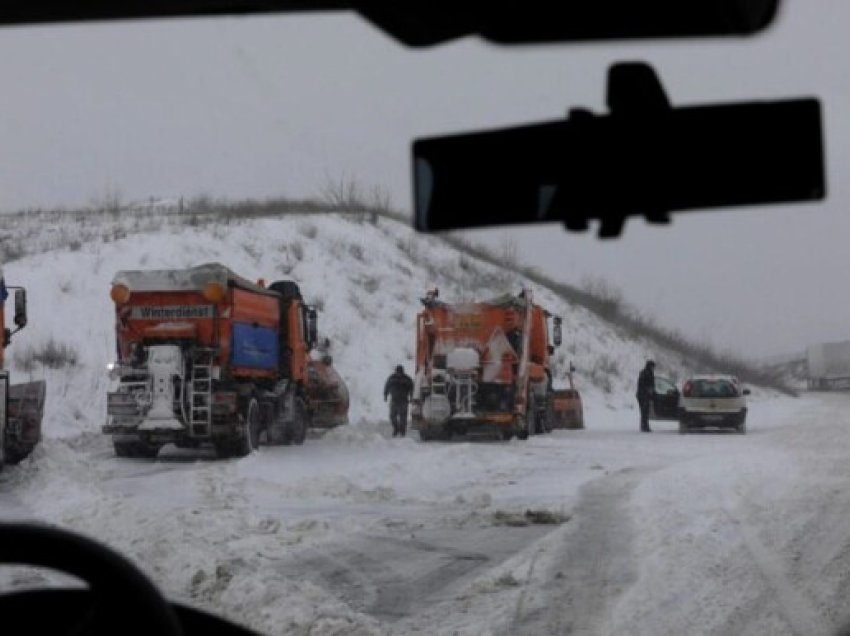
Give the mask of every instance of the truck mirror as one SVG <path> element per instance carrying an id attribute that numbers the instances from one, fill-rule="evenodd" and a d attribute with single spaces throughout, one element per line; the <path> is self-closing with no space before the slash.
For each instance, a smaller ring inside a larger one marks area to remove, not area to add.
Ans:
<path id="1" fill-rule="evenodd" d="M 576 368 L 572 362 L 571 361 L 569 367 L 570 373 L 574 373 L 576 370 Z"/>
<path id="2" fill-rule="evenodd" d="M 553 342 L 555 347 L 561 346 L 562 342 L 562 319 L 558 316 L 553 317 Z"/>
<path id="3" fill-rule="evenodd" d="M 307 342 L 309 347 L 312 348 L 318 343 L 318 320 L 317 311 L 312 308 L 308 308 L 306 312 L 307 336 Z"/>
<path id="4" fill-rule="evenodd" d="M 548 354 L 550 355 L 554 354 L 555 348 L 554 346 L 550 345 L 547 348 Z"/>
<path id="5" fill-rule="evenodd" d="M 14 304 L 14 317 L 13 321 L 19 330 L 26 326 L 27 322 L 26 297 L 26 290 L 21 288 L 16 290 L 15 289 Z"/>

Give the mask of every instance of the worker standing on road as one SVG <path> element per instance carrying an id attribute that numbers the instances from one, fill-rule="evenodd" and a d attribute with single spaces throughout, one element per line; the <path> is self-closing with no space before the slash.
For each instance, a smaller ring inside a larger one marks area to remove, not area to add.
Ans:
<path id="1" fill-rule="evenodd" d="M 408 409 L 408 404 L 412 396 L 414 385 L 413 380 L 405 374 L 402 366 L 398 365 L 393 374 L 386 380 L 384 391 L 384 400 L 390 399 L 390 418 L 393 428 L 393 437 L 399 436 L 404 437 L 406 433 Z"/>
<path id="2" fill-rule="evenodd" d="M 639 404 L 640 412 L 640 430 L 643 432 L 651 432 L 649 425 L 649 416 L 652 400 L 655 394 L 655 389 L 654 370 L 655 364 L 653 360 L 648 360 L 644 368 L 640 373 L 638 379 L 636 396 Z"/>

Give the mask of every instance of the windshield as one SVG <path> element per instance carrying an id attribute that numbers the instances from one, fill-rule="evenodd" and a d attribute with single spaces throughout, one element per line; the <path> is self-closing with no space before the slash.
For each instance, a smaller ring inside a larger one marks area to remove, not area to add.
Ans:
<path id="1" fill-rule="evenodd" d="M 687 382 L 685 386 L 685 391 L 686 397 L 701 398 L 724 398 L 735 397 L 738 395 L 738 391 L 734 384 L 727 380 L 712 380 L 698 379 Z"/>
<path id="2" fill-rule="evenodd" d="M 406 49 L 352 14 L 319 14 L 0 28 L 0 230 L 2 369 L 9 374 L 0 493 L 0 518 L 42 521 L 85 534 L 128 556 L 172 601 L 213 613 L 264 634 L 827 634 L 849 623 L 846 465 L 850 370 L 846 285 L 848 102 L 846 36 L 850 7 L 837 0 L 819 3 L 786 1 L 775 26 L 757 38 L 499 47 L 471 38 L 424 50 Z M 825 115 L 829 195 L 826 202 L 678 214 L 668 226 L 630 218 L 620 239 L 608 242 L 552 224 L 426 235 L 412 231 L 411 141 L 417 138 L 562 118 L 572 106 L 605 113 L 605 74 L 611 63 L 649 61 L 676 105 L 819 96 Z M 68 584 L 52 571 L 2 566 L 0 591 Z M 725 411 L 684 413 L 686 397 L 736 397 L 745 385 L 753 393 Z M 549 323 L 561 316 L 559 343 Z"/>

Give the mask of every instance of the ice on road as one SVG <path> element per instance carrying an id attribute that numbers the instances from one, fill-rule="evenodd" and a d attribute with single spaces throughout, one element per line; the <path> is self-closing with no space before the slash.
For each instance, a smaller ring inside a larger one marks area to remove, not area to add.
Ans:
<path id="1" fill-rule="evenodd" d="M 156 461 L 115 459 L 107 438 L 93 434 L 46 440 L 31 460 L 0 475 L 0 500 L 3 518 L 35 518 L 82 531 L 126 553 L 175 599 L 210 610 L 269 634 L 399 633 L 518 634 L 831 634 L 850 617 L 846 600 L 850 586 L 850 434 L 850 395 L 811 395 L 798 399 L 761 399 L 752 404 L 749 435 L 714 433 L 679 436 L 673 424 L 656 423 L 653 435 L 638 434 L 636 411 L 590 406 L 586 431 L 561 431 L 524 442 L 422 443 L 388 438 L 388 424 L 362 423 L 309 440 L 303 447 L 265 448 L 244 460 L 218 461 L 203 453 L 168 450 Z"/>

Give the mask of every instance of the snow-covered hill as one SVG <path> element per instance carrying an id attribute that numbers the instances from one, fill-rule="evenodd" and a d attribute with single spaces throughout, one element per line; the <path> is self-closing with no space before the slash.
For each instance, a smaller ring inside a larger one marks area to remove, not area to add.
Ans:
<path id="1" fill-rule="evenodd" d="M 435 238 L 415 234 L 405 224 L 384 218 L 371 219 L 339 215 L 288 215 L 277 219 L 227 220 L 199 227 L 170 223 L 165 215 L 161 231 L 150 230 L 150 221 L 133 234 L 134 219 L 112 219 L 93 240 L 88 224 L 42 228 L 51 236 L 64 238 L 65 248 L 47 250 L 10 262 L 6 267 L 6 281 L 29 288 L 30 325 L 16 337 L 11 350 L 11 370 L 17 379 L 47 377 L 49 384 L 45 431 L 48 436 L 65 436 L 98 429 L 104 417 L 108 381 L 104 369 L 114 356 L 113 310 L 109 294 L 110 282 L 117 269 L 178 268 L 219 260 L 246 278 L 270 281 L 287 277 L 300 283 L 307 300 L 320 308 L 320 330 L 331 339 L 334 361 L 352 392 L 352 421 L 383 419 L 386 413 L 381 393 L 384 380 L 398 362 L 412 369 L 415 318 L 425 286 L 436 282 L 446 300 L 483 299 L 507 292 L 518 292 L 525 281 L 510 271 L 485 264 Z M 590 410 L 607 406 L 633 406 L 633 384 L 640 368 L 649 356 L 658 361 L 658 373 L 679 377 L 689 368 L 687 360 L 632 337 L 582 308 L 569 305 L 545 288 L 534 288 L 536 299 L 551 311 L 564 317 L 564 343 L 555 355 L 555 384 L 564 382 L 569 361 L 577 367 L 576 380 Z M 50 348 L 71 358 L 73 364 L 51 369 L 36 361 Z"/>

